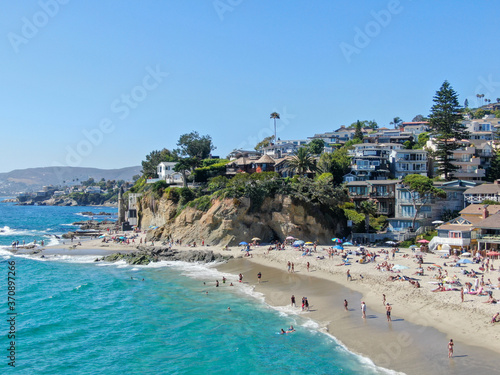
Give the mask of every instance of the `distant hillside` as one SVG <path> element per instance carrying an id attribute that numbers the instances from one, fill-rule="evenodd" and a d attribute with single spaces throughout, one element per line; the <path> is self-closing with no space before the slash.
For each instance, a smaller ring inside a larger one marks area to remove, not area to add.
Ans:
<path id="1" fill-rule="evenodd" d="M 139 174 L 142 168 L 138 166 L 106 170 L 106 169 L 75 167 L 53 167 L 31 168 L 19 170 L 15 170 L 5 173 L 0 173 L 0 195 L 11 195 L 20 192 L 29 192 L 38 190 L 42 187 L 48 185 L 52 185 L 56 186 L 63 185 L 69 186 L 74 185 L 91 177 L 98 181 L 103 178 L 106 180 L 119 180 L 132 181 L 133 176 Z"/>

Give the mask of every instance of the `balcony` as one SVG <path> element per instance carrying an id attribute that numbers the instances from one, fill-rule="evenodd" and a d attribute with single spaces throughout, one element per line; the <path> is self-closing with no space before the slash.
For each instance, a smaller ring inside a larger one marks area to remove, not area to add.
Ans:
<path id="1" fill-rule="evenodd" d="M 486 234 L 478 234 L 476 237 L 478 241 L 479 241 L 487 243 L 500 243 L 500 235 Z"/>
<path id="2" fill-rule="evenodd" d="M 354 165 L 350 168 L 353 170 L 362 171 L 375 171 L 378 166 L 371 165 L 367 166 L 362 166 Z"/>
<path id="3" fill-rule="evenodd" d="M 468 238 L 457 238 L 439 237 L 435 237 L 438 244 L 447 244 L 451 246 L 469 246 L 472 239 Z"/>
<path id="4" fill-rule="evenodd" d="M 467 195 L 463 198 L 469 203 L 481 203 L 485 200 L 490 200 L 498 202 L 500 201 L 498 196 L 469 196 Z"/>
<path id="5" fill-rule="evenodd" d="M 394 198 L 395 196 L 394 192 L 374 192 L 370 193 L 370 198 Z"/>

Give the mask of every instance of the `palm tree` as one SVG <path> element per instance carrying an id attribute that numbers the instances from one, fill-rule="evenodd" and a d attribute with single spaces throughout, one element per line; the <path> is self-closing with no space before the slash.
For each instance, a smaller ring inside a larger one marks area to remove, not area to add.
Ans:
<path id="1" fill-rule="evenodd" d="M 299 176 L 303 176 L 308 170 L 313 172 L 316 168 L 315 160 L 306 147 L 301 147 L 296 152 L 287 162 L 288 169 L 295 171 Z"/>
<path id="2" fill-rule="evenodd" d="M 358 207 L 359 212 L 365 215 L 365 227 L 366 233 L 369 233 L 370 224 L 369 223 L 369 216 L 371 215 L 375 215 L 377 211 L 377 207 L 375 202 L 372 200 L 364 200 L 366 201 L 362 201 Z"/>
<path id="3" fill-rule="evenodd" d="M 273 119 L 274 119 L 274 141 L 276 144 L 277 139 L 276 134 L 276 119 L 280 119 L 280 117 L 279 113 L 275 112 L 274 112 L 270 114 L 270 118 Z"/>

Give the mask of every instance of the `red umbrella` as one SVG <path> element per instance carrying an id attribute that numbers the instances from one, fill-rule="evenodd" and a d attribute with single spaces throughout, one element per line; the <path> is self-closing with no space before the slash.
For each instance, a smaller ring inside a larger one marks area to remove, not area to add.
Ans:
<path id="1" fill-rule="evenodd" d="M 431 242 L 425 239 L 421 239 L 421 240 L 416 241 L 419 243 L 427 243 Z"/>
<path id="2" fill-rule="evenodd" d="M 491 251 L 489 252 L 485 255 L 492 256 L 496 256 L 500 255 L 500 254 L 499 252 Z"/>

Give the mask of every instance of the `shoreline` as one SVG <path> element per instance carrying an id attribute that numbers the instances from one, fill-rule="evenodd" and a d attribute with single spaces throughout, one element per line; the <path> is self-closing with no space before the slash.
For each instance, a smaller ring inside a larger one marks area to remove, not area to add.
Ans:
<path id="1" fill-rule="evenodd" d="M 367 357 L 378 366 L 404 372 L 408 374 L 433 373 L 488 373 L 500 366 L 495 354 L 500 353 L 499 335 L 500 325 L 491 325 L 488 320 L 499 307 L 481 303 L 488 298 L 466 295 L 464 304 L 457 302 L 460 298 L 460 292 L 448 292 L 432 293 L 427 280 L 432 280 L 431 276 L 420 278 L 421 288 L 417 289 L 407 282 L 384 280 L 393 273 L 376 271 L 373 263 L 363 264 L 352 262 L 351 266 L 337 266 L 341 257 L 319 260 L 314 256 L 302 257 L 300 252 L 288 247 L 283 251 L 271 251 L 269 255 L 264 247 L 257 247 L 252 251 L 253 257 L 242 257 L 243 253 L 239 247 L 233 247 L 226 251 L 213 246 L 198 247 L 174 246 L 175 250 L 210 250 L 223 255 L 232 255 L 236 258 L 218 266 L 219 270 L 236 275 L 245 268 L 245 280 L 263 294 L 268 305 L 282 308 L 290 304 L 290 295 L 294 294 L 299 304 L 303 293 L 308 296 L 315 310 L 305 314 L 320 325 L 322 331 L 332 335 L 354 353 Z M 112 244 L 103 248 L 100 240 L 83 241 L 80 250 L 64 250 L 69 246 L 61 244 L 45 248 L 42 254 L 89 255 L 100 256 L 117 252 L 133 252 L 140 238 L 133 244 L 128 245 Z M 411 267 L 411 250 L 404 249 L 396 254 L 395 264 L 408 264 L 411 268 L 400 274 L 412 275 L 416 266 Z M 393 323 L 387 323 L 381 294 L 386 293 L 387 299 L 393 307 Z M 455 359 L 448 360 L 446 346 L 450 337 L 455 341 Z M 361 298 L 367 303 L 368 319 L 364 322 L 360 315 L 359 303 Z M 436 254 L 425 255 L 424 267 L 437 262 L 443 263 Z M 341 295 L 348 296 L 350 312 L 345 316 Z M 257 284 L 256 269 L 265 269 L 262 279 L 268 283 Z M 297 272 L 293 274 L 288 273 L 286 267 L 287 260 L 293 261 Z M 354 281 L 347 281 L 345 271 L 351 269 Z M 311 272 L 307 272 L 305 264 L 308 260 L 311 264 Z M 496 278 L 500 274 L 496 271 L 486 275 Z M 463 283 L 470 280 L 461 274 L 460 279 Z M 317 254 L 326 255 L 321 249 Z"/>

